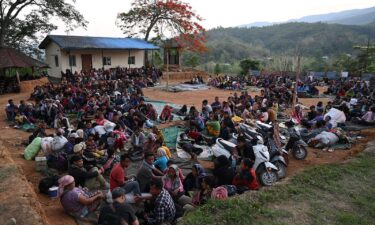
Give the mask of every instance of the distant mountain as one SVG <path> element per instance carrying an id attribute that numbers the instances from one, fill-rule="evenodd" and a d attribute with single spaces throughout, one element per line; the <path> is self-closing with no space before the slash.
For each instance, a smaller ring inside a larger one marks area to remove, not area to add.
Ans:
<path id="1" fill-rule="evenodd" d="M 375 6 L 370 8 L 349 10 L 333 13 L 314 15 L 307 16 L 297 19 L 292 19 L 285 22 L 285 23 L 290 22 L 300 22 L 313 23 L 320 22 L 332 24 L 355 25 L 366 25 L 375 22 Z M 275 22 L 255 22 L 250 24 L 240 25 L 240 27 L 260 27 L 273 25 L 278 23 Z"/>
<path id="2" fill-rule="evenodd" d="M 249 27 L 247 28 L 254 27 L 259 27 L 270 26 L 275 24 L 277 23 L 269 22 L 255 22 L 253 23 L 241 25 L 238 27 Z"/>
<path id="3" fill-rule="evenodd" d="M 300 48 L 304 57 L 320 58 L 324 56 L 335 57 L 344 54 L 348 54 L 355 55 L 354 45 L 366 45 L 370 32 L 372 35 L 371 39 L 375 40 L 374 28 L 375 24 L 361 26 L 320 23 L 301 23 L 293 22 L 291 23 L 278 24 L 273 26 L 246 28 L 235 27 L 229 28 L 216 28 L 207 31 L 207 41 L 206 45 L 209 50 L 206 55 L 202 58 L 202 62 L 232 63 L 250 57 L 260 59 L 264 59 L 273 55 L 294 55 L 297 46 Z"/>

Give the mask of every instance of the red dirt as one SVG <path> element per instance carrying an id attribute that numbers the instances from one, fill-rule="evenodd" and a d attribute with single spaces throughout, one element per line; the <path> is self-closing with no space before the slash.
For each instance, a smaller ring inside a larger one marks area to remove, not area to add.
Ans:
<path id="1" fill-rule="evenodd" d="M 25 147 L 21 145 L 22 141 L 27 139 L 30 134 L 10 127 L 4 120 L 0 120 L 0 126 L 3 131 L 0 140 L 0 169 L 6 165 L 15 164 L 21 170 L 13 178 L 5 183 L 0 180 L 0 202 L 5 205 L 17 205 L 4 213 L 0 211 L 0 221 L 5 221 L 10 218 L 14 217 L 22 224 L 39 224 L 74 225 L 75 223 L 71 218 L 64 213 L 58 200 L 52 200 L 44 195 L 38 194 L 37 185 L 42 175 L 35 170 L 35 161 L 25 161 L 21 155 Z M 304 161 L 297 161 L 290 157 L 290 163 L 288 169 L 288 174 L 293 175 L 307 167 L 314 165 L 344 162 L 349 158 L 354 156 L 363 150 L 367 141 L 375 137 L 375 130 L 369 130 L 362 132 L 367 136 L 349 150 L 337 150 L 331 153 L 315 149 L 309 149 L 309 157 Z M 159 90 L 155 89 L 145 89 L 144 92 L 147 97 L 158 100 L 162 100 L 173 103 L 180 104 L 194 105 L 200 108 L 202 99 L 207 99 L 210 103 L 217 95 L 222 101 L 235 92 L 215 89 L 200 91 L 174 93 L 170 93 Z M 23 99 L 28 99 L 31 90 L 30 85 L 19 94 L 10 94 L 0 96 L 0 105 L 5 106 L 9 98 L 14 99 L 16 103 Z M 305 105 L 315 104 L 319 100 L 328 101 L 328 99 L 299 99 Z M 17 208 L 18 205 L 27 208 L 30 213 L 20 213 L 20 208 Z M 0 118 L 5 118 L 4 110 L 0 110 Z M 5 149 L 1 154 L 1 147 Z M 35 86 L 41 83 L 35 82 Z"/>

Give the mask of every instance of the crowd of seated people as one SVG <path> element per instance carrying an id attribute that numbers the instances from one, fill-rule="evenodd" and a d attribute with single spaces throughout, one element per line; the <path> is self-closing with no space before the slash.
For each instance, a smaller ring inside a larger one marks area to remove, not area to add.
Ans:
<path id="1" fill-rule="evenodd" d="M 249 190 L 259 190 L 259 184 L 252 166 L 254 162 L 254 154 L 246 142 L 240 139 L 231 153 L 238 160 L 235 168 L 226 157 L 217 157 L 214 162 L 213 175 L 209 175 L 201 164 L 194 163 L 189 173 L 184 174 L 172 158 L 171 150 L 166 146 L 162 132 L 155 126 L 147 126 L 147 119 L 166 121 L 171 121 L 174 114 L 183 116 L 187 126 L 179 144 L 194 160 L 203 151 L 193 144 L 212 144 L 217 137 L 228 141 L 236 130 L 235 118 L 243 122 L 257 120 L 267 123 L 276 123 L 281 106 L 292 102 L 292 79 L 273 76 L 249 80 L 262 84 L 263 88 L 258 95 L 252 96 L 246 91 L 235 93 L 223 101 L 217 96 L 211 101 L 203 98 L 201 107 L 195 107 L 176 109 L 166 105 L 159 116 L 153 105 L 145 102 L 142 90 L 143 86 L 139 77 L 127 75 L 111 78 L 112 72 L 117 75 L 116 70 L 105 72 L 96 71 L 90 76 L 83 73 L 64 78 L 59 84 L 48 84 L 36 87 L 31 97 L 36 104 L 30 104 L 23 101 L 16 105 L 10 98 L 6 110 L 7 119 L 18 127 L 28 123 L 36 126 L 28 142 L 32 142 L 38 137 L 42 138 L 41 145 L 43 154 L 47 157 L 49 167 L 68 173 L 59 180 L 59 197 L 65 212 L 77 218 L 85 218 L 95 210 L 100 209 L 99 224 L 114 224 L 113 220 L 122 220 L 129 224 L 164 224 L 173 223 L 176 218 L 197 208 L 211 199 L 224 199 L 229 196 Z M 299 105 L 295 105 L 290 115 L 294 122 L 305 127 L 310 139 L 315 142 L 317 136 L 323 132 L 329 132 L 337 136 L 336 128 L 349 119 L 365 125 L 375 124 L 375 93 L 370 93 L 366 96 L 357 87 L 357 82 L 349 82 L 347 89 L 355 92 L 350 96 L 340 96 L 326 104 L 319 102 L 307 112 Z M 127 170 L 133 161 L 141 161 L 141 165 L 133 178 L 128 175 Z M 140 214 L 127 202 L 128 194 L 133 194 L 135 203 L 143 206 Z M 55 129 L 54 135 L 47 135 L 46 127 Z M 75 114 L 74 123 L 68 114 Z M 104 198 L 111 203 L 103 203 Z M 107 196 L 108 189 L 112 196 Z M 142 196 L 146 192 L 149 196 Z"/>

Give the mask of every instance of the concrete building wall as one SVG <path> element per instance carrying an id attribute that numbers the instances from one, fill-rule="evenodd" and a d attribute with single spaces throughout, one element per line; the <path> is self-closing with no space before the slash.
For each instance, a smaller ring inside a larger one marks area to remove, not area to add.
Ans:
<path id="1" fill-rule="evenodd" d="M 57 77 L 61 77 L 61 72 L 62 64 L 63 60 L 61 56 L 61 52 L 59 46 L 53 42 L 49 44 L 45 50 L 45 59 L 46 63 L 50 68 L 48 69 L 48 73 L 50 76 Z M 58 63 L 58 64 L 56 67 L 55 58 L 56 57 L 57 57 Z"/>
<path id="2" fill-rule="evenodd" d="M 46 63 L 51 67 L 48 71 L 48 75 L 55 77 L 61 77 L 61 71 L 65 72 L 66 70 L 70 70 L 74 73 L 75 71 L 80 72 L 82 69 L 82 55 L 87 54 L 92 56 L 92 68 L 99 69 L 103 67 L 103 57 L 111 57 L 111 65 L 104 65 L 104 69 L 108 69 L 118 67 L 138 68 L 144 66 L 144 50 L 125 50 L 79 50 L 65 51 L 60 49 L 58 45 L 52 42 L 46 47 Z M 69 64 L 69 56 L 75 56 L 76 62 L 75 66 Z M 128 64 L 128 59 L 129 55 L 135 57 L 135 64 Z M 55 56 L 57 55 L 59 62 L 58 66 L 55 65 Z"/>

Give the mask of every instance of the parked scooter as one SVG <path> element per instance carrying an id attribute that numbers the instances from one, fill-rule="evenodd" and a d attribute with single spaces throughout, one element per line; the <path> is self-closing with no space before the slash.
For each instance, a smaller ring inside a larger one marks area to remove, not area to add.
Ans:
<path id="1" fill-rule="evenodd" d="M 303 160 L 307 157 L 308 153 L 307 148 L 308 145 L 306 143 L 301 137 L 299 130 L 295 128 L 295 123 L 291 120 L 286 122 L 285 121 L 285 125 L 288 129 L 289 135 L 289 139 L 285 147 L 285 150 L 289 152 L 290 148 L 291 149 L 293 157 L 298 160 Z"/>
<path id="2" fill-rule="evenodd" d="M 270 159 L 269 161 L 275 165 L 278 169 L 277 171 L 278 177 L 278 179 L 282 179 L 282 178 L 286 177 L 287 172 L 288 158 L 288 152 L 283 149 L 279 149 L 273 139 L 273 134 L 274 130 L 272 125 L 266 124 L 259 121 L 257 121 L 258 132 L 261 133 L 266 146 L 267 146 L 270 155 Z M 247 128 L 247 133 L 252 133 L 253 131 L 251 130 L 249 131 L 250 126 L 246 125 L 243 125 L 242 128 Z"/>
<path id="3" fill-rule="evenodd" d="M 268 150 L 267 146 L 264 145 L 262 136 L 258 134 L 255 136 L 250 136 L 252 135 L 245 136 L 245 140 L 252 143 L 252 149 L 254 153 L 255 159 L 253 167 L 257 174 L 258 178 L 262 185 L 266 186 L 270 186 L 278 180 L 278 168 L 274 164 L 270 162 L 270 154 Z M 223 141 L 228 147 L 230 144 L 234 145 L 233 143 L 225 141 L 218 140 L 216 145 L 213 148 L 214 153 L 219 147 L 226 148 L 222 145 Z M 236 140 L 238 136 L 234 135 L 232 139 Z"/>
<path id="4" fill-rule="evenodd" d="M 230 158 L 232 149 L 237 145 L 229 141 L 227 141 L 221 138 L 217 138 L 216 141 L 216 143 L 212 146 L 212 150 L 215 157 L 219 157 L 220 155 L 224 155 L 228 158 Z"/>
<path id="5" fill-rule="evenodd" d="M 278 177 L 277 173 L 278 169 L 274 164 L 270 162 L 270 155 L 267 146 L 265 146 L 262 142 L 262 140 L 258 140 L 257 144 L 253 146 L 253 149 L 255 157 L 255 161 L 253 167 L 253 168 L 256 172 L 259 180 L 262 185 L 266 186 L 270 186 L 275 183 L 278 179 Z"/>

